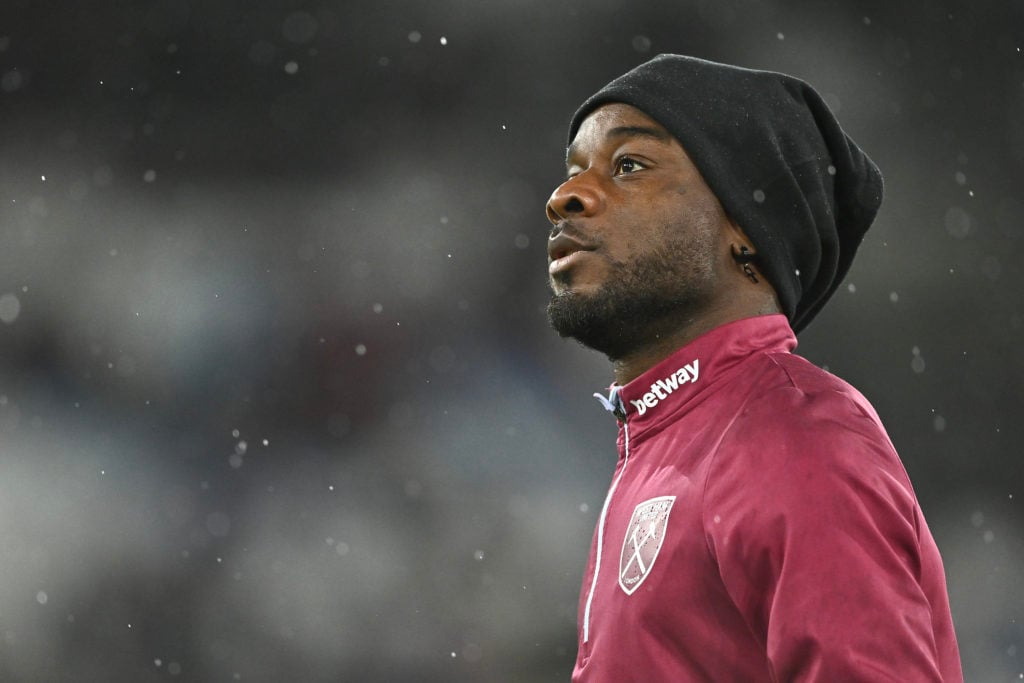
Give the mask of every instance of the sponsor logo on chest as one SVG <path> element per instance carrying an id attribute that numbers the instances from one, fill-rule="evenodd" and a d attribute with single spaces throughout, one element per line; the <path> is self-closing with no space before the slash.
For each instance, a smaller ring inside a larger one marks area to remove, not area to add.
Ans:
<path id="1" fill-rule="evenodd" d="M 691 363 L 680 368 L 667 377 L 658 380 L 650 386 L 650 391 L 644 394 L 640 400 L 630 400 L 631 404 L 636 408 L 638 415 L 644 415 L 648 409 L 656 407 L 659 402 L 685 384 L 697 381 L 699 373 L 699 359 L 694 359 Z"/>
<path id="2" fill-rule="evenodd" d="M 664 496 L 645 501 L 636 506 L 627 528 L 620 557 L 619 586 L 630 596 L 650 574 L 664 541 L 670 512 L 675 500 L 675 496 Z"/>

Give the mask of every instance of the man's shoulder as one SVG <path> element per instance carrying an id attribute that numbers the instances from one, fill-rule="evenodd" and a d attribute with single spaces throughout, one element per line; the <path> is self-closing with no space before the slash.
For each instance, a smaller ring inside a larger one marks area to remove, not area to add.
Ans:
<path id="1" fill-rule="evenodd" d="M 844 380 L 825 369 L 816 365 L 804 357 L 794 353 L 782 352 L 769 352 L 762 355 L 766 366 L 784 375 L 792 386 L 809 391 L 857 391 Z"/>
<path id="2" fill-rule="evenodd" d="M 891 497 L 905 501 L 912 490 L 898 455 L 873 407 L 856 389 L 843 380 L 797 356 L 786 354 L 775 354 L 765 359 L 760 378 L 724 434 L 716 458 L 716 479 L 733 485 L 741 479 L 756 480 L 757 487 L 778 500 L 788 500 L 806 493 L 806 487 L 813 486 L 818 493 L 845 490 L 855 481 L 875 489 L 900 489 Z"/>
<path id="3" fill-rule="evenodd" d="M 799 397 L 805 405 L 827 405 L 835 409 L 844 409 L 868 415 L 877 421 L 877 415 L 866 398 L 850 383 L 800 356 L 792 353 L 765 353 L 761 359 L 761 380 L 750 394 L 750 402 L 763 402 L 767 399 L 783 399 L 787 396 Z"/>
<path id="4" fill-rule="evenodd" d="M 750 434 L 766 433 L 791 442 L 821 439 L 834 443 L 849 440 L 866 440 L 886 450 L 893 449 L 879 417 L 870 402 L 851 384 L 800 356 L 788 353 L 769 353 L 762 358 L 758 382 L 754 382 L 734 426 Z"/>

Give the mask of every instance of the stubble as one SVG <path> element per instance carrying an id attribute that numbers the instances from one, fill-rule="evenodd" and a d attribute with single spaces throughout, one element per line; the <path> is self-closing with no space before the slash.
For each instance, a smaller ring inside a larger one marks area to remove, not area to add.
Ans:
<path id="1" fill-rule="evenodd" d="M 560 295 L 553 292 L 547 308 L 548 322 L 563 337 L 575 339 L 583 345 L 605 354 L 612 361 L 619 360 L 696 318 L 711 300 L 715 257 L 711 235 L 705 233 L 669 240 L 658 249 L 641 256 L 631 262 L 611 261 L 611 276 L 592 294 L 580 294 L 569 289 Z"/>

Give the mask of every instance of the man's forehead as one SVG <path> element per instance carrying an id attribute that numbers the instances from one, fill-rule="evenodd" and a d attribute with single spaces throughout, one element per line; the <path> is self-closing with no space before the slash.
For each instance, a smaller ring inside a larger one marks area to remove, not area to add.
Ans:
<path id="1" fill-rule="evenodd" d="M 638 120 L 645 123 L 653 125 L 660 125 L 642 110 L 632 105 L 621 102 L 610 102 L 598 106 L 588 113 L 580 125 L 581 129 L 589 123 L 594 122 L 618 119 Z"/>
<path id="2" fill-rule="evenodd" d="M 611 103 L 600 106 L 586 116 L 578 128 L 576 136 L 568 148 L 566 156 L 567 160 L 577 153 L 584 147 L 596 146 L 606 141 L 613 141 L 623 138 L 646 138 L 669 144 L 675 139 L 663 126 L 636 107 L 622 103 Z"/>

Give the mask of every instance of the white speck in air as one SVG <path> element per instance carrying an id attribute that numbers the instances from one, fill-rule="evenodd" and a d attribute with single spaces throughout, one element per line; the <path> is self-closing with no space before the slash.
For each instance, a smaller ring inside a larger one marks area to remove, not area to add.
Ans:
<path id="1" fill-rule="evenodd" d="M 20 314 L 21 310 L 21 303 L 17 296 L 11 293 L 5 293 L 0 298 L 0 321 L 6 324 L 10 324 L 16 321 Z"/>
<path id="2" fill-rule="evenodd" d="M 633 36 L 631 43 L 634 50 L 639 53 L 645 53 L 650 51 L 652 45 L 652 41 L 648 36 L 642 35 Z"/>
<path id="3" fill-rule="evenodd" d="M 912 349 L 913 358 L 911 364 L 912 369 L 915 373 L 919 374 L 923 372 L 925 368 L 925 362 L 922 356 L 919 347 L 915 346 Z"/>

